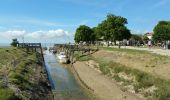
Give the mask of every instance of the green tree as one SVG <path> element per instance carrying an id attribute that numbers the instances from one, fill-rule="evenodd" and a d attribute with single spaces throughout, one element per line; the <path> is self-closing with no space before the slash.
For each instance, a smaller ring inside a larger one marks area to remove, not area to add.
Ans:
<path id="1" fill-rule="evenodd" d="M 143 39 L 144 41 L 148 41 L 150 39 L 145 35 L 144 34 Z"/>
<path id="2" fill-rule="evenodd" d="M 96 40 L 98 40 L 103 36 L 101 35 L 102 31 L 101 33 L 98 27 L 94 27 L 92 28 L 95 39 Z"/>
<path id="3" fill-rule="evenodd" d="M 16 47 L 19 42 L 18 41 L 15 37 L 13 40 L 12 38 L 12 41 L 11 46 Z"/>
<path id="4" fill-rule="evenodd" d="M 81 41 L 85 41 L 83 42 L 89 43 L 90 41 L 94 41 L 95 37 L 95 34 L 93 34 L 93 30 L 89 27 L 85 25 L 80 25 L 76 30 L 75 36 L 74 39 L 76 43 L 79 43 Z"/>
<path id="5" fill-rule="evenodd" d="M 131 36 L 130 29 L 129 31 L 125 25 L 126 23 L 127 25 L 127 19 L 120 16 L 116 16 L 112 14 L 108 14 L 107 17 L 107 19 L 103 21 L 97 26 L 97 32 L 98 32 L 97 36 L 99 37 L 103 37 L 105 41 L 106 40 L 108 44 L 109 47 L 109 43 L 108 42 L 111 41 L 120 41 L 124 39 L 129 39 Z"/>
<path id="6" fill-rule="evenodd" d="M 155 26 L 153 32 L 154 30 L 153 39 L 153 40 L 158 41 L 165 41 L 170 40 L 170 21 L 161 21 Z"/>
<path id="7" fill-rule="evenodd" d="M 134 40 L 138 41 L 142 41 L 142 36 L 139 34 L 132 34 L 131 39 Z"/>

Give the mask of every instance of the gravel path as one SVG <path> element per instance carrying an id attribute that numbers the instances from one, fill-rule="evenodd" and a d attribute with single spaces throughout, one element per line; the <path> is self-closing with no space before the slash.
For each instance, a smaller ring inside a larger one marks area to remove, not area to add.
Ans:
<path id="1" fill-rule="evenodd" d="M 126 46 L 122 46 L 121 48 L 131 49 L 140 50 L 150 51 L 150 52 L 162 55 L 169 56 L 170 56 L 170 50 L 166 49 L 162 49 L 148 48 L 141 48 L 128 46 L 124 47 Z M 118 48 L 118 46 L 117 46 L 113 46 L 111 47 Z"/>
<path id="2" fill-rule="evenodd" d="M 128 92 L 123 92 L 120 88 L 120 87 L 116 85 L 116 82 L 110 79 L 97 71 L 90 67 L 84 62 L 76 62 L 74 65 L 75 69 L 78 73 L 81 78 L 90 88 L 94 90 L 94 94 L 95 94 L 102 100 L 138 100 L 140 99 L 136 96 Z"/>

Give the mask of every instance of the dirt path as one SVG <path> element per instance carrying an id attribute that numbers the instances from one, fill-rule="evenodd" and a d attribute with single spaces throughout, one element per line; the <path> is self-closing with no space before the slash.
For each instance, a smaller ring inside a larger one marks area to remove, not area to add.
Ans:
<path id="1" fill-rule="evenodd" d="M 121 48 L 131 49 L 140 50 L 150 51 L 152 53 L 160 54 L 161 55 L 170 56 L 170 50 L 166 49 L 162 49 L 148 48 L 141 48 L 128 46 L 124 47 L 126 46 L 122 46 Z M 119 48 L 117 46 L 113 46 L 115 48 Z"/>
<path id="2" fill-rule="evenodd" d="M 75 69 L 81 78 L 90 88 L 94 90 L 94 94 L 96 94 L 100 99 L 105 100 L 138 100 L 140 99 L 136 96 L 128 92 L 124 92 L 116 85 L 115 81 L 112 80 L 105 76 L 99 72 L 90 67 L 84 62 L 76 62 L 74 65 Z"/>

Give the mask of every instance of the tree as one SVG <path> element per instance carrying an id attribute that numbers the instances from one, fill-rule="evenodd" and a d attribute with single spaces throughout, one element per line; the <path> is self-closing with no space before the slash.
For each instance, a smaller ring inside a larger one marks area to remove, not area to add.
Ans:
<path id="1" fill-rule="evenodd" d="M 83 41 L 87 43 L 94 40 L 95 39 L 95 35 L 93 34 L 93 30 L 89 27 L 84 25 L 80 25 L 76 30 L 75 36 L 74 39 L 76 43 L 80 43 L 78 42 Z"/>
<path id="2" fill-rule="evenodd" d="M 102 34 L 100 33 L 102 33 L 99 29 L 98 27 L 94 27 L 92 28 L 95 39 L 95 40 L 99 40 L 102 36 Z"/>
<path id="3" fill-rule="evenodd" d="M 17 39 L 16 38 L 12 39 L 12 41 L 11 46 L 16 47 L 17 47 L 18 42 L 19 43 Z"/>
<path id="4" fill-rule="evenodd" d="M 144 41 L 148 41 L 150 39 L 145 35 L 144 34 L 143 39 Z"/>
<path id="5" fill-rule="evenodd" d="M 127 19 L 120 16 L 116 16 L 112 14 L 108 14 L 107 17 L 107 19 L 103 21 L 97 26 L 97 30 L 98 34 L 97 36 L 103 37 L 105 41 L 106 40 L 108 44 L 109 47 L 109 41 L 122 41 L 124 39 L 129 39 L 131 36 L 130 29 L 129 31 L 125 25 L 126 23 L 127 25 Z"/>
<path id="6" fill-rule="evenodd" d="M 161 21 L 155 26 L 153 32 L 154 30 L 153 39 L 153 40 L 158 41 L 165 41 L 170 40 L 170 21 Z"/>
<path id="7" fill-rule="evenodd" d="M 137 41 L 142 41 L 142 36 L 138 34 L 132 34 L 131 39 Z"/>

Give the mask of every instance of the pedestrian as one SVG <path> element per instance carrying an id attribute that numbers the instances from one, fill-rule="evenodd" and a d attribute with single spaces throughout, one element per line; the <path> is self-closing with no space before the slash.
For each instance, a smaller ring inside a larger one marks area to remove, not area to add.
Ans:
<path id="1" fill-rule="evenodd" d="M 151 40 L 149 40 L 148 43 L 148 47 L 151 48 L 152 44 Z"/>
<path id="2" fill-rule="evenodd" d="M 129 40 L 127 40 L 126 45 L 129 46 Z"/>

